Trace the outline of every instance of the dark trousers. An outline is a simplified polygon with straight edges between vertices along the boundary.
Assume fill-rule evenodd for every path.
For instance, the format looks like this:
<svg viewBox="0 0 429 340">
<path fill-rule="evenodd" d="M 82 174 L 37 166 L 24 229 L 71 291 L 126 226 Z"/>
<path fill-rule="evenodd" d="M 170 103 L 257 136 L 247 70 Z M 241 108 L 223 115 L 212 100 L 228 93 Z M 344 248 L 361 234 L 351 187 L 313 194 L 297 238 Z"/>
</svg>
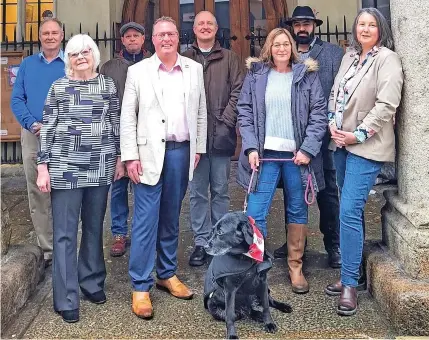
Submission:
<svg viewBox="0 0 429 340">
<path fill-rule="evenodd" d="M 111 190 L 111 201 L 110 205 L 111 209 L 111 231 L 113 236 L 126 236 L 128 232 L 128 228 L 127 221 L 129 212 L 128 201 L 128 186 L 130 181 L 128 177 L 124 177 L 112 183 Z"/>
<path fill-rule="evenodd" d="M 326 251 L 335 248 L 339 248 L 340 244 L 340 234 L 339 211 L 339 200 L 338 189 L 336 179 L 336 170 L 324 169 L 325 189 L 321 191 L 317 194 L 317 201 L 320 213 L 319 229 L 324 236 L 323 239 Z"/>
<path fill-rule="evenodd" d="M 106 276 L 106 272 L 103 251 L 103 225 L 106 209 L 109 186 L 101 186 L 62 190 L 53 188 L 51 194 L 53 218 L 53 271 L 52 276 L 54 309 L 58 311 L 71 310 L 79 308 L 79 289 L 88 294 L 93 294 L 103 289 Z M 79 214 L 82 221 L 82 234 L 78 258 L 77 257 L 77 239 L 79 219 Z"/>
<path fill-rule="evenodd" d="M 131 243 L 129 265 L 129 273 L 134 291 L 148 292 L 153 285 L 154 281 L 151 274 L 156 261 L 156 271 L 158 279 L 168 279 L 175 275 L 177 267 L 177 253 L 179 230 L 179 219 L 182 202 L 186 192 L 189 178 L 190 149 L 189 142 L 178 143 L 174 142 L 167 142 L 163 167 L 160 179 L 156 185 L 138 184 L 133 184 L 134 192 L 134 210 L 131 234 Z"/>
</svg>

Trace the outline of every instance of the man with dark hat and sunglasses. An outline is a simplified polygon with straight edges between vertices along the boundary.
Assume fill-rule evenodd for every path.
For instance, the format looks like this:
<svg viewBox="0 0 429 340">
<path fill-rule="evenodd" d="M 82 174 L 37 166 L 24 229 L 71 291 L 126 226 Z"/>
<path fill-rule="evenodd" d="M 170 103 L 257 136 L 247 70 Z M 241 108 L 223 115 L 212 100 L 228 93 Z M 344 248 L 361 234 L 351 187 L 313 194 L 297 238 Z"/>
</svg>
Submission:
<svg viewBox="0 0 429 340">
<path fill-rule="evenodd" d="M 118 90 L 119 99 L 121 104 L 123 98 L 128 67 L 152 55 L 147 51 L 143 47 L 145 39 L 145 28 L 141 25 L 135 22 L 128 22 L 121 26 L 120 31 L 121 41 L 124 48 L 120 52 L 119 57 L 113 59 L 107 62 L 101 67 L 100 72 L 114 79 Z M 128 201 L 128 193 L 129 177 L 125 176 L 119 177 L 116 173 L 111 190 L 111 229 L 113 240 L 110 251 L 111 256 L 116 257 L 124 255 L 126 251 L 128 228 L 127 221 L 129 212 Z M 125 165 L 122 164 L 122 170 L 125 174 Z M 118 162 L 122 161 L 118 156 Z"/>
<path fill-rule="evenodd" d="M 342 48 L 336 45 L 323 41 L 314 35 L 317 27 L 323 24 L 323 20 L 317 19 L 312 9 L 308 6 L 297 6 L 293 12 L 292 17 L 282 23 L 282 26 L 291 26 L 293 36 L 296 41 L 299 54 L 302 61 L 308 58 L 316 59 L 319 64 L 319 75 L 326 100 L 328 100 L 333 83 L 340 66 L 344 52 Z M 341 268 L 341 257 L 339 243 L 339 204 L 338 191 L 336 183 L 336 175 L 333 157 L 333 152 L 328 149 L 330 137 L 328 130 L 322 145 L 323 166 L 326 188 L 318 193 L 317 200 L 320 213 L 320 229 L 324 236 L 324 242 L 325 248 L 328 254 L 328 262 L 330 267 L 335 268 Z M 286 243 L 274 252 L 274 256 L 278 258 L 286 258 L 287 248 Z"/>
</svg>

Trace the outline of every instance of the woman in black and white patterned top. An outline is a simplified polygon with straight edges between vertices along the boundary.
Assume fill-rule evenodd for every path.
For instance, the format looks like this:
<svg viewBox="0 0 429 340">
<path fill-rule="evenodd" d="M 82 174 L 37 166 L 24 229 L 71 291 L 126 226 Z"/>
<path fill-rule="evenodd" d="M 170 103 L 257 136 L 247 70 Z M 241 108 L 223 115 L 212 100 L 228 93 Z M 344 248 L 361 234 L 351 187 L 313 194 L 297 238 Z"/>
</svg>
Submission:
<svg viewBox="0 0 429 340">
<path fill-rule="evenodd" d="M 65 50 L 66 76 L 55 81 L 49 90 L 43 113 L 43 126 L 41 130 L 41 149 L 38 155 L 38 175 L 37 184 L 42 192 L 51 192 L 53 220 L 53 282 L 54 308 L 66 322 L 75 322 L 79 320 L 79 287 L 82 292 L 92 303 L 105 303 L 104 283 L 106 274 L 103 252 L 103 223 L 110 184 L 124 175 L 120 165 L 119 138 L 119 101 L 115 84 L 112 78 L 96 73 L 96 69 L 100 62 L 100 53 L 94 41 L 87 35 L 79 34 L 70 39 Z M 77 262 L 77 238 L 79 213 L 82 221 L 82 238 Z"/>
</svg>

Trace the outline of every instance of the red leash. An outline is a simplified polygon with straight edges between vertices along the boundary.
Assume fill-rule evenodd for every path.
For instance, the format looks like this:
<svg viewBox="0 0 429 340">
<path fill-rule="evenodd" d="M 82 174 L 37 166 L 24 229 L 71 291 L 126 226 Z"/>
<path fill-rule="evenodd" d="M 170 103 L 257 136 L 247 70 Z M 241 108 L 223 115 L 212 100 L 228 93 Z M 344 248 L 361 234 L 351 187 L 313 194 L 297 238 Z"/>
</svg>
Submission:
<svg viewBox="0 0 429 340">
<path fill-rule="evenodd" d="M 307 177 L 307 182 L 305 192 L 305 201 L 307 205 L 311 205 L 313 204 L 315 200 L 315 196 L 314 185 L 313 185 L 311 173 L 309 173 Z M 248 202 L 248 198 L 250 194 L 253 181 L 256 170 L 253 170 L 251 176 L 250 181 L 245 198 L 244 204 L 244 208 L 243 212 L 247 211 Z M 293 161 L 293 159 L 278 159 L 262 158 L 264 159 L 259 159 L 259 162 L 268 162 L 266 161 L 278 162 Z M 310 190 L 311 192 L 311 202 L 308 197 L 309 193 Z"/>
</svg>

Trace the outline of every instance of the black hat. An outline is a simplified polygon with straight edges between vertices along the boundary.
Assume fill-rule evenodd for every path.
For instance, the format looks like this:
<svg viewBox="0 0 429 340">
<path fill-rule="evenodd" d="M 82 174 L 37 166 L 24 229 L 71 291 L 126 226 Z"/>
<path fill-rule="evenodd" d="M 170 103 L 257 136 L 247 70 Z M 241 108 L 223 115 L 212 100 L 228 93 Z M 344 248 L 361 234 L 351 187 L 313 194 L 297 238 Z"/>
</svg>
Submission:
<svg viewBox="0 0 429 340">
<path fill-rule="evenodd" d="M 294 10 L 291 18 L 287 19 L 283 23 L 289 26 L 292 26 L 293 22 L 300 20 L 311 20 L 315 21 L 317 27 L 323 24 L 322 20 L 316 18 L 314 13 L 312 9 L 308 6 L 297 6 Z"/>
<path fill-rule="evenodd" d="M 127 30 L 131 28 L 134 29 L 144 35 L 145 33 L 145 28 L 141 25 L 135 22 L 129 22 L 121 26 L 120 31 L 121 38 L 124 35 Z"/>
</svg>

